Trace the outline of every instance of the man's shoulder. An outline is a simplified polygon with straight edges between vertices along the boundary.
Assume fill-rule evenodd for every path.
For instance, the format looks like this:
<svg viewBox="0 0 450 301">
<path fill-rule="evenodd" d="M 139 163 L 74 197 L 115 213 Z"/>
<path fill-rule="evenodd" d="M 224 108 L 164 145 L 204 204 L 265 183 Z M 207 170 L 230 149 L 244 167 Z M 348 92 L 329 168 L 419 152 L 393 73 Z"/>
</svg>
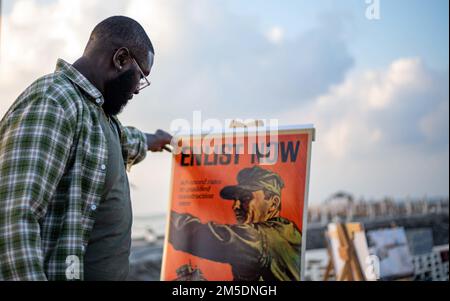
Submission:
<svg viewBox="0 0 450 301">
<path fill-rule="evenodd" d="M 19 109 L 38 104 L 54 105 L 60 107 L 66 116 L 76 116 L 79 107 L 80 107 L 82 99 L 76 85 L 69 80 L 62 72 L 55 72 L 43 76 L 37 79 L 23 91 L 14 104 L 15 109 Z"/>
<path fill-rule="evenodd" d="M 267 221 L 259 224 L 260 226 L 261 227 L 267 229 L 274 230 L 278 232 L 283 232 L 300 234 L 301 236 L 301 232 L 297 225 L 292 221 L 286 218 L 281 217 L 277 217 L 275 218 L 270 219 Z"/>
</svg>

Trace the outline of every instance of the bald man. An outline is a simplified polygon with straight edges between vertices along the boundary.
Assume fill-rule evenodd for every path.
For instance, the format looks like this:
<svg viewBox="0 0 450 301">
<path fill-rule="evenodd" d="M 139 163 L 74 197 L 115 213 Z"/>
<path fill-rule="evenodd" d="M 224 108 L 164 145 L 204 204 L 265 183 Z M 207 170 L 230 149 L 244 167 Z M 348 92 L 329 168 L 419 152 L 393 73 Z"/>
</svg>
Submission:
<svg viewBox="0 0 450 301">
<path fill-rule="evenodd" d="M 151 84 L 147 77 L 151 71 L 155 53 L 152 43 L 141 25 L 133 19 L 116 15 L 103 21 L 94 28 L 83 54 L 73 65 L 59 59 L 54 73 L 42 77 L 30 85 L 17 99 L 0 122 L 0 280 L 125 280 L 128 275 L 132 217 L 129 186 L 126 170 L 144 159 L 147 151 L 161 151 L 171 140 L 171 135 L 161 130 L 153 134 L 146 134 L 132 127 L 123 127 L 117 117 L 132 97 Z"/>
</svg>

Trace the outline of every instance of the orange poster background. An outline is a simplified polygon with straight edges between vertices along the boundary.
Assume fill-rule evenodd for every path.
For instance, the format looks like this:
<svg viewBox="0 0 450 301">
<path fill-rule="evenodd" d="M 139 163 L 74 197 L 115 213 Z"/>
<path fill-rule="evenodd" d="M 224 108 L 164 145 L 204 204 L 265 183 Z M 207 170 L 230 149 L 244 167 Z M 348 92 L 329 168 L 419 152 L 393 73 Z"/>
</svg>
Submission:
<svg viewBox="0 0 450 301">
<path fill-rule="evenodd" d="M 252 155 L 247 153 L 247 138 L 245 138 L 245 154 L 239 154 L 239 164 L 233 165 L 234 153 L 230 165 L 196 166 L 181 166 L 181 154 L 174 156 L 172 164 L 172 187 L 170 205 L 170 209 L 179 213 L 188 213 L 200 218 L 203 223 L 212 222 L 224 224 L 237 224 L 232 208 L 232 201 L 221 199 L 219 193 L 224 186 L 237 184 L 237 174 L 242 169 L 258 165 L 257 161 L 252 163 Z M 300 141 L 299 153 L 295 162 L 281 162 L 281 149 L 279 153 L 277 163 L 273 165 L 259 165 L 263 168 L 274 171 L 280 175 L 285 184 L 281 194 L 282 204 L 281 217 L 287 218 L 295 223 L 302 233 L 304 201 L 307 178 L 308 152 L 310 132 L 288 134 L 278 133 L 278 143 L 283 142 L 293 141 L 295 146 L 296 141 Z M 173 280 L 177 278 L 176 269 L 185 264 L 189 264 L 200 269 L 207 280 L 233 280 L 230 265 L 216 262 L 194 256 L 187 253 L 175 250 L 166 238 L 162 275 L 162 280 Z M 213 199 L 179 199 L 181 187 L 190 187 L 194 185 L 181 185 L 182 181 L 205 180 L 220 180 L 221 184 L 211 186 L 211 190 L 206 194 L 213 194 Z"/>
</svg>

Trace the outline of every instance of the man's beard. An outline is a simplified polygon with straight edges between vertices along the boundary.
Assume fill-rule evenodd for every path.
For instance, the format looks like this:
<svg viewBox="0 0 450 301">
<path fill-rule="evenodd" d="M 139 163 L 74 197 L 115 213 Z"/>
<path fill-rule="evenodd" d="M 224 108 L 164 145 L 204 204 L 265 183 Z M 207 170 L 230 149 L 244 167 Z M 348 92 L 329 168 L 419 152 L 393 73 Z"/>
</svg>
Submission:
<svg viewBox="0 0 450 301">
<path fill-rule="evenodd" d="M 105 83 L 104 95 L 105 101 L 103 105 L 103 109 L 106 114 L 111 115 L 116 115 L 120 113 L 129 101 L 129 96 L 132 95 L 134 86 L 133 82 L 134 72 L 133 70 L 128 70 L 116 78 L 109 81 Z"/>
</svg>

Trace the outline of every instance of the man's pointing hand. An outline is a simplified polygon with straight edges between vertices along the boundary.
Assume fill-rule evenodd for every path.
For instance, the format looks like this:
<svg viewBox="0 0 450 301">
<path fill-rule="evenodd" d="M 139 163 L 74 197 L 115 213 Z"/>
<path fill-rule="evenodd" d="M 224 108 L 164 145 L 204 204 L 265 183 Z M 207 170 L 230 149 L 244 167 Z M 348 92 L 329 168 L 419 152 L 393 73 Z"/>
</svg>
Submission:
<svg viewBox="0 0 450 301">
<path fill-rule="evenodd" d="M 147 142 L 147 148 L 149 151 L 156 152 L 160 152 L 163 150 L 171 151 L 171 150 L 169 146 L 171 142 L 172 137 L 173 136 L 168 133 L 162 130 L 158 129 L 155 133 L 156 134 L 146 134 Z"/>
</svg>

